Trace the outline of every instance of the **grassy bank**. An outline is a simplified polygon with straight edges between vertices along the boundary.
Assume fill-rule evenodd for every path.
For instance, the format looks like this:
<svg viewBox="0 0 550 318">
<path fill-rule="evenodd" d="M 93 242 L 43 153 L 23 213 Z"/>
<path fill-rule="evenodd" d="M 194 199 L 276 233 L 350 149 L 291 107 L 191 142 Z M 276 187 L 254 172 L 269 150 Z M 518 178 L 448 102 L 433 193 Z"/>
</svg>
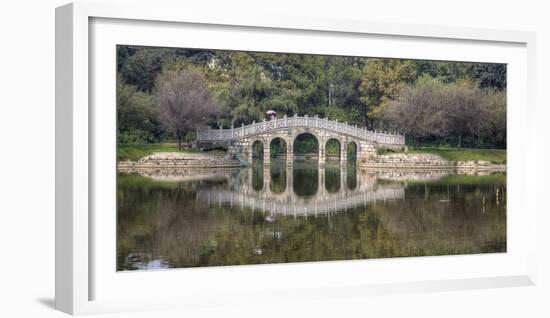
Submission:
<svg viewBox="0 0 550 318">
<path fill-rule="evenodd" d="M 381 149 L 378 154 L 401 153 L 420 154 L 425 153 L 438 155 L 446 159 L 453 161 L 475 161 L 480 160 L 487 161 L 498 164 L 505 163 L 506 161 L 506 150 L 494 149 L 469 149 L 447 148 L 435 148 L 428 147 L 424 148 L 410 148 L 406 151 L 394 151 L 385 149 Z"/>
<path fill-rule="evenodd" d="M 165 143 L 161 144 L 151 144 L 129 145 L 118 145 L 117 150 L 117 161 L 127 160 L 137 161 L 141 158 L 156 152 L 179 152 L 177 148 L 177 144 L 173 143 Z M 192 149 L 183 149 L 181 152 L 195 152 L 198 150 Z"/>
</svg>

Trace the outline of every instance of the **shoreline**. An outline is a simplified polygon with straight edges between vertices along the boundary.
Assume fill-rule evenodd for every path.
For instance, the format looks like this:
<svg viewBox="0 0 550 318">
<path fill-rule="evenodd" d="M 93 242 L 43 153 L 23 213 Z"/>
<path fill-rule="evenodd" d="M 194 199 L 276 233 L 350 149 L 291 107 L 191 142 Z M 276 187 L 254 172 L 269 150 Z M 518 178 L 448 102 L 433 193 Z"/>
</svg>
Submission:
<svg viewBox="0 0 550 318">
<path fill-rule="evenodd" d="M 396 165 L 384 164 L 380 164 L 372 162 L 362 163 L 357 166 L 361 168 L 385 169 L 392 170 L 390 169 L 401 170 L 412 170 L 416 169 L 421 170 L 450 170 L 461 171 L 465 170 L 482 171 L 506 171 L 506 164 L 501 164 L 479 165 L 474 161 L 464 164 L 435 165 L 425 165 L 403 164 Z"/>
<path fill-rule="evenodd" d="M 393 169 L 400 170 L 412 170 L 416 169 L 421 170 L 467 170 L 490 171 L 506 171 L 506 164 L 476 165 L 473 161 L 471 164 L 439 165 L 425 165 L 403 164 L 396 165 L 384 164 L 379 164 L 374 162 L 358 163 L 357 168 L 362 168 L 385 169 L 389 170 Z M 134 161 L 124 161 L 117 163 L 117 170 L 122 171 L 126 170 L 145 169 L 160 169 L 164 170 L 175 169 L 185 170 L 196 169 L 229 169 L 242 168 L 247 166 L 239 163 L 215 164 L 183 164 L 161 163 L 157 164 L 147 163 L 145 164 Z"/>
<path fill-rule="evenodd" d="M 467 161 L 454 161 L 448 160 L 436 155 L 426 154 L 400 154 L 398 155 L 379 155 L 369 159 L 356 162 L 356 167 L 364 169 L 402 170 L 436 170 L 459 171 L 493 171 L 506 172 L 506 164 L 493 163 L 488 161 L 475 160 Z M 139 170 L 208 170 L 212 169 L 219 170 L 235 169 L 248 166 L 244 162 L 224 156 L 207 154 L 167 153 L 156 153 L 142 158 L 136 161 L 128 160 L 117 162 L 117 170 L 123 172 L 129 172 Z M 338 163 L 338 160 L 328 160 L 324 163 L 331 162 Z"/>
</svg>

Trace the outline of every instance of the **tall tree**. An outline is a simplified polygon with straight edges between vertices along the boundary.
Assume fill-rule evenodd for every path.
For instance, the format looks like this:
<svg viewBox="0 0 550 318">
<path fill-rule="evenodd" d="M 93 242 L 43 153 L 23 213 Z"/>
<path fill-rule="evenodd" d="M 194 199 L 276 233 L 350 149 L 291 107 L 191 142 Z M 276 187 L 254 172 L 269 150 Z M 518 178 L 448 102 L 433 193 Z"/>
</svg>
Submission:
<svg viewBox="0 0 550 318">
<path fill-rule="evenodd" d="M 386 59 L 368 59 L 364 68 L 360 87 L 361 99 L 365 107 L 364 111 L 365 125 L 370 128 L 374 128 L 374 120 L 381 118 L 381 114 L 386 105 L 392 100 L 396 99 L 402 86 L 412 82 L 417 78 L 416 66 L 413 61 L 408 60 Z"/>
<path fill-rule="evenodd" d="M 430 137 L 443 137 L 448 133 L 445 118 L 445 110 L 443 106 L 444 99 L 442 93 L 445 86 L 440 80 L 434 79 L 428 76 L 423 76 L 415 84 L 407 85 L 402 87 L 399 93 L 399 97 L 389 102 L 388 106 L 384 110 L 382 114 L 385 121 L 389 124 L 390 128 L 394 129 L 412 138 L 416 143 L 423 138 Z"/>
<path fill-rule="evenodd" d="M 205 78 L 201 71 L 193 68 L 185 70 L 174 71 L 168 70 L 163 72 L 157 79 L 155 92 L 159 102 L 159 117 L 161 122 L 167 131 L 174 134 L 178 142 L 178 147 L 181 151 L 182 145 L 182 140 L 185 133 L 205 125 L 214 116 L 219 112 L 220 106 L 215 100 L 212 93 L 205 84 Z"/>
<path fill-rule="evenodd" d="M 482 137 L 483 139 L 488 141 L 490 144 L 499 148 L 506 148 L 507 142 L 507 131 L 506 108 L 507 104 L 506 99 L 506 91 L 496 90 L 489 90 L 487 93 L 487 99 L 488 101 L 486 105 L 487 111 L 490 115 L 488 125 L 488 129 Z"/>
<path fill-rule="evenodd" d="M 507 66 L 504 64 L 482 63 L 475 63 L 472 68 L 472 74 L 475 79 L 479 82 L 480 87 L 485 88 L 494 88 L 500 90 L 506 89 L 507 81 Z"/>
<path fill-rule="evenodd" d="M 445 119 L 449 133 L 455 136 L 458 148 L 462 148 L 462 142 L 464 137 L 469 135 L 478 138 L 488 129 L 489 121 L 489 109 L 487 106 L 487 94 L 478 87 L 469 83 L 459 83 L 448 84 L 444 90 L 443 103 L 445 110 Z"/>
<path fill-rule="evenodd" d="M 159 142 L 163 133 L 158 118 L 158 109 L 156 101 L 153 95 L 139 90 L 134 86 L 125 83 L 121 76 L 117 76 L 116 102 L 117 110 L 117 138 L 120 143 L 150 143 Z"/>
</svg>

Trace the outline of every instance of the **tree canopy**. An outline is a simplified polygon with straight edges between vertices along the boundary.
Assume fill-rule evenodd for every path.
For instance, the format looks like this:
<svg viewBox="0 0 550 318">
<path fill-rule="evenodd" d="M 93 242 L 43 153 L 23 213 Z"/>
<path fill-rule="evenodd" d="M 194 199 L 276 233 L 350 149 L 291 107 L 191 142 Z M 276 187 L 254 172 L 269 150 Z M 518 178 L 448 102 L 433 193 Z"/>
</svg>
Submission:
<svg viewBox="0 0 550 318">
<path fill-rule="evenodd" d="M 401 89 L 399 97 L 389 103 L 382 113 L 382 117 L 392 128 L 406 133 L 417 143 L 423 140 L 445 139 L 460 148 L 464 138 L 473 138 L 473 142 L 478 141 L 477 146 L 486 146 L 478 143 L 483 142 L 504 148 L 506 144 L 505 93 L 492 90 L 485 90 L 468 81 L 462 81 L 446 83 L 439 78 L 423 76 L 413 84 L 406 85 Z"/>
<path fill-rule="evenodd" d="M 159 85 L 160 78 L 175 80 L 175 75 L 191 70 L 196 78 L 201 78 L 200 91 L 209 96 L 219 109 L 185 125 L 181 139 L 193 132 L 192 126 L 198 124 L 227 128 L 262 120 L 269 109 L 275 110 L 280 115 L 317 115 L 377 130 L 394 129 L 409 134 L 416 142 L 459 143 L 474 147 L 505 147 L 506 131 L 506 65 L 499 64 L 392 59 L 340 56 L 329 56 L 298 54 L 126 46 L 119 45 L 117 49 L 117 100 L 118 134 L 120 143 L 147 143 L 178 139 L 174 130 L 161 120 L 163 99 Z M 448 111 L 445 123 L 438 121 L 442 115 L 427 108 L 429 100 L 420 98 L 418 94 L 432 92 L 441 99 L 440 88 L 453 95 L 444 100 L 454 104 L 455 118 Z M 470 101 L 483 96 L 484 128 L 461 130 L 459 111 L 463 110 L 472 118 L 479 118 L 478 100 Z M 395 116 L 400 113 L 409 118 L 397 120 Z M 412 118 L 423 118 L 424 122 L 413 122 Z"/>
<path fill-rule="evenodd" d="M 219 111 L 219 107 L 211 92 L 206 86 L 204 77 L 201 71 L 191 68 L 177 71 L 171 70 L 165 71 L 157 77 L 155 91 L 159 104 L 159 118 L 163 126 L 166 131 L 173 134 L 177 139 L 180 150 L 184 133 L 206 125 L 212 116 L 216 116 Z"/>
</svg>

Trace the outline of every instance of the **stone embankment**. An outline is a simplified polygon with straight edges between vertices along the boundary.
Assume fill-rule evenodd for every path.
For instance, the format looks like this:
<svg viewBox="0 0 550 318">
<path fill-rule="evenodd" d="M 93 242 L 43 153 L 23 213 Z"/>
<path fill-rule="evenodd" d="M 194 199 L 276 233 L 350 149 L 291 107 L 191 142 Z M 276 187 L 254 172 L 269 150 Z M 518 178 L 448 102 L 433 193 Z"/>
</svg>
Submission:
<svg viewBox="0 0 550 318">
<path fill-rule="evenodd" d="M 502 171 L 506 170 L 506 164 L 497 164 L 486 161 L 477 160 L 475 161 L 452 161 L 445 159 L 440 156 L 432 154 L 408 154 L 398 153 L 396 154 L 379 155 L 371 157 L 368 161 L 358 164 L 362 167 L 371 168 L 392 168 L 415 169 L 441 169 L 474 170 L 483 170 Z"/>
<path fill-rule="evenodd" d="M 122 161 L 118 163 L 118 171 L 128 172 L 140 169 L 180 169 L 219 168 L 233 168 L 238 167 L 241 165 L 239 161 L 235 159 L 231 159 L 222 155 L 216 155 L 204 153 L 189 153 L 168 152 L 164 153 L 156 153 L 144 157 L 136 161 Z"/>
<path fill-rule="evenodd" d="M 495 164 L 488 161 L 451 161 L 434 154 L 414 154 L 394 153 L 396 154 L 379 155 L 371 156 L 368 160 L 358 163 L 358 167 L 370 169 L 414 169 L 419 170 L 432 169 L 436 170 L 491 171 L 506 171 L 506 164 Z M 137 161 L 123 161 L 118 163 L 118 170 L 124 172 L 130 172 L 138 170 L 188 170 L 213 169 L 230 169 L 242 166 L 242 164 L 239 160 L 233 159 L 228 155 L 218 155 L 206 153 L 185 153 L 169 152 L 167 153 L 156 153 L 142 158 Z"/>
</svg>

